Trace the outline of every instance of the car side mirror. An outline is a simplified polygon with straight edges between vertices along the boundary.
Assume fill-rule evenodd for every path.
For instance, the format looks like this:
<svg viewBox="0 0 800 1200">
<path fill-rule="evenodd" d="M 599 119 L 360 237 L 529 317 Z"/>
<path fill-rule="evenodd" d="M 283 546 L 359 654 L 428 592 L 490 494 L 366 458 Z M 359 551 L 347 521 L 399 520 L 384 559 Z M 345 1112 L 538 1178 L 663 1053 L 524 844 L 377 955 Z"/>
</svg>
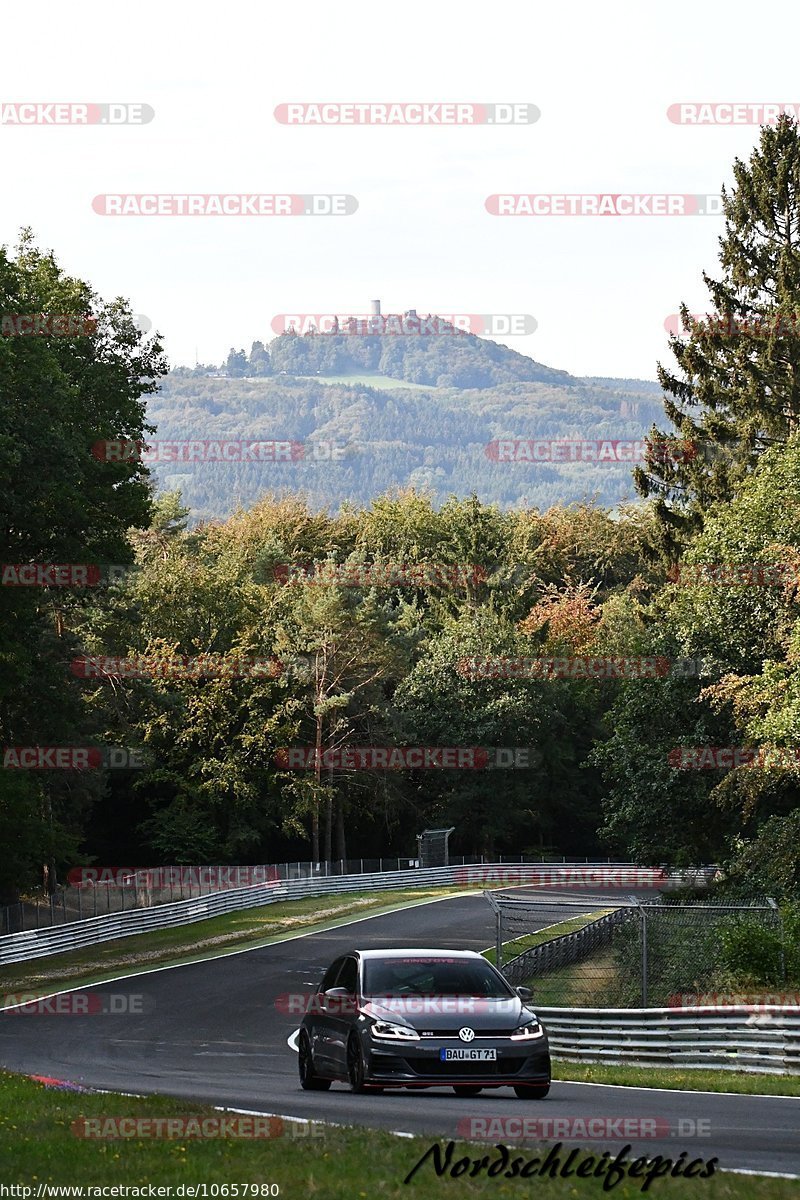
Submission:
<svg viewBox="0 0 800 1200">
<path fill-rule="evenodd" d="M 533 999 L 534 994 L 532 990 L 525 986 L 520 986 L 515 988 L 515 990 L 520 999 L 527 1002 Z"/>
<path fill-rule="evenodd" d="M 322 1001 L 323 1012 L 339 1014 L 355 1014 L 357 1010 L 357 999 L 347 988 L 341 987 L 328 988 L 323 994 Z"/>
</svg>

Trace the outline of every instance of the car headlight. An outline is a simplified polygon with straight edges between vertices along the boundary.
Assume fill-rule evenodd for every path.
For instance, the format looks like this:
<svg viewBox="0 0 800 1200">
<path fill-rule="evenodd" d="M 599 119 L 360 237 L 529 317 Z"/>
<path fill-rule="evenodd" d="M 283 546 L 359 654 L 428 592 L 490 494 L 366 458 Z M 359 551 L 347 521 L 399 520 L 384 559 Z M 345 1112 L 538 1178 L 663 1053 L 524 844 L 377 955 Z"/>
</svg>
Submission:
<svg viewBox="0 0 800 1200">
<path fill-rule="evenodd" d="M 544 1033 L 543 1028 L 537 1020 L 532 1020 L 516 1029 L 510 1036 L 510 1040 L 530 1040 L 542 1037 Z"/>
<path fill-rule="evenodd" d="M 419 1034 L 413 1028 L 383 1020 L 375 1020 L 370 1028 L 370 1032 L 373 1037 L 386 1040 L 419 1040 Z"/>
</svg>

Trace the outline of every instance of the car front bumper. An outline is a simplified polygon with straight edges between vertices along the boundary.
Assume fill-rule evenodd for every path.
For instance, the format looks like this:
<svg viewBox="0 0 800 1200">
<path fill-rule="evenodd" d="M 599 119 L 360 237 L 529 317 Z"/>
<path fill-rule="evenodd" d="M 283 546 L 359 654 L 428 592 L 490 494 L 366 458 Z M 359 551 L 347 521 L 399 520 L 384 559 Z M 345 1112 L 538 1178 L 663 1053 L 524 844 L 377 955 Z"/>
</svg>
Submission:
<svg viewBox="0 0 800 1200">
<path fill-rule="evenodd" d="M 471 1086 L 492 1087 L 520 1085 L 540 1086 L 549 1084 L 551 1071 L 549 1050 L 546 1040 L 531 1044 L 503 1039 L 496 1042 L 481 1042 L 481 1048 L 494 1048 L 498 1054 L 495 1062 L 444 1062 L 439 1053 L 444 1048 L 463 1048 L 463 1043 L 457 1040 L 434 1039 L 394 1044 L 369 1038 L 364 1043 L 365 1080 L 377 1086 L 403 1086 L 411 1083 L 420 1086 Z"/>
</svg>

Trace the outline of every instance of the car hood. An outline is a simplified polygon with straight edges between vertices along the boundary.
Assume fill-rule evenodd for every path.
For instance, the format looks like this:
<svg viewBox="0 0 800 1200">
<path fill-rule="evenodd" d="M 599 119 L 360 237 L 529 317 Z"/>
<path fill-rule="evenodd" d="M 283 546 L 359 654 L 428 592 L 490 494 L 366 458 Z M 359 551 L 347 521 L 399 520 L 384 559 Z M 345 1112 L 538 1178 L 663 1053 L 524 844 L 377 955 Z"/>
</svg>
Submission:
<svg viewBox="0 0 800 1200">
<path fill-rule="evenodd" d="M 535 1014 L 516 997 L 504 999 L 484 999 L 459 996 L 406 996 L 362 998 L 361 1011 L 375 1018 L 409 1025 L 419 1032 L 428 1031 L 441 1034 L 454 1033 L 466 1026 L 478 1033 L 508 1033 L 530 1020 L 536 1019 Z"/>
</svg>

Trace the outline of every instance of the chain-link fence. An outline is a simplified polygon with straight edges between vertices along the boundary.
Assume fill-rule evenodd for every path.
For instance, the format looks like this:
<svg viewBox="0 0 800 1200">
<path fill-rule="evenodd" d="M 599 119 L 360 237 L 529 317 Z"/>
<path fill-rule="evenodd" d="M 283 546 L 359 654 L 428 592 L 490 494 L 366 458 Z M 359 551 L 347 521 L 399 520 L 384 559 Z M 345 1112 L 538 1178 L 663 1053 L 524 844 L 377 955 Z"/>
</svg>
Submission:
<svg viewBox="0 0 800 1200">
<path fill-rule="evenodd" d="M 496 913 L 495 959 L 512 985 L 530 986 L 540 1006 L 617 1008 L 672 1007 L 742 1003 L 768 1003 L 765 989 L 784 989 L 793 981 L 787 980 L 784 930 L 780 912 L 773 901 L 757 900 L 726 905 L 712 902 L 673 903 L 662 897 L 655 901 L 587 896 L 586 900 L 550 899 L 515 899 L 499 893 L 485 893 Z"/>
</svg>

